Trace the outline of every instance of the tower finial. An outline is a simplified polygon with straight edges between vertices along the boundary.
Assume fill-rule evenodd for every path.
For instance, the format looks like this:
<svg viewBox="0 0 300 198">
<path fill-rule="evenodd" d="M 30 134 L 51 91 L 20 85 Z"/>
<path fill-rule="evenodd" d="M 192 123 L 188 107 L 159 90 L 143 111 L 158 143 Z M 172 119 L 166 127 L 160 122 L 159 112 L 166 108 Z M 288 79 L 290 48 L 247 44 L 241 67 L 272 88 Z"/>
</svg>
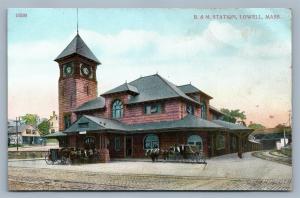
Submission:
<svg viewBox="0 0 300 198">
<path fill-rule="evenodd" d="M 79 33 L 78 28 L 78 7 L 77 10 L 77 35 Z"/>
</svg>

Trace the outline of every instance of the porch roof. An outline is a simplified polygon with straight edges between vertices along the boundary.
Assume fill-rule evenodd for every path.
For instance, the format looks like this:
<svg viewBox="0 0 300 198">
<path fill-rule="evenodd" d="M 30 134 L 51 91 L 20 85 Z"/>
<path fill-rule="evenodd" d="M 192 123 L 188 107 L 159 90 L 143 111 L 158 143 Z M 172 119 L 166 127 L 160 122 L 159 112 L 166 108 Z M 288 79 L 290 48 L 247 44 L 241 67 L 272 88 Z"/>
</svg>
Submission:
<svg viewBox="0 0 300 198">
<path fill-rule="evenodd" d="M 54 132 L 56 133 L 52 133 L 45 136 L 43 137 L 50 138 L 55 138 L 67 136 L 65 133 L 61 132 Z"/>
<path fill-rule="evenodd" d="M 245 126 L 229 122 L 221 120 L 213 120 L 212 122 L 230 130 L 229 132 L 251 132 L 254 130 L 252 129 L 251 129 Z"/>
<path fill-rule="evenodd" d="M 63 132 L 67 133 L 71 133 L 85 131 L 104 131 L 108 130 L 117 131 L 123 132 L 121 131 L 127 131 L 128 129 L 128 127 L 124 124 L 119 121 L 115 120 L 98 117 L 84 115 L 81 117 L 67 129 Z"/>
<path fill-rule="evenodd" d="M 188 115 L 182 119 L 178 120 L 168 121 L 154 122 L 139 124 L 134 124 L 128 125 L 116 120 L 109 119 L 91 116 L 84 115 L 80 118 L 67 129 L 63 132 L 67 133 L 71 133 L 83 131 L 91 132 L 116 131 L 126 133 L 141 133 L 149 131 L 149 130 L 153 132 L 158 131 L 165 130 L 188 129 L 188 130 L 195 129 L 215 130 L 217 129 L 226 130 L 224 127 L 209 121 L 200 118 L 192 115 Z"/>
<path fill-rule="evenodd" d="M 131 125 L 131 131 L 134 132 L 141 132 L 146 131 L 153 130 L 182 129 L 203 129 L 207 130 L 212 129 L 225 129 L 224 127 L 209 121 L 200 118 L 192 115 L 188 115 L 183 118 L 184 119 L 170 121 L 166 121 L 147 123 Z"/>
</svg>

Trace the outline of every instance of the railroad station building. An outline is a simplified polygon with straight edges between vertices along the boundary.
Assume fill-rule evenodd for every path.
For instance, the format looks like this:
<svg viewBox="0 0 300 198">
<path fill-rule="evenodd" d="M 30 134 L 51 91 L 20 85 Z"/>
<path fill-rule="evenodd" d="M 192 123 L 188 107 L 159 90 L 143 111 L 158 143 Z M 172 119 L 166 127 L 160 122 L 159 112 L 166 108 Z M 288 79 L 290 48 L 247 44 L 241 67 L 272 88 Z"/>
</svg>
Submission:
<svg viewBox="0 0 300 198">
<path fill-rule="evenodd" d="M 210 105 L 211 96 L 191 84 L 181 85 L 176 85 L 157 74 L 141 77 L 131 82 L 124 83 L 100 95 L 96 92 L 98 85 L 96 71 L 101 64 L 79 35 L 78 33 L 67 47 L 61 52 L 55 60 L 58 64 L 60 70 L 59 81 L 59 128 L 61 137 L 60 145 L 69 147 L 82 148 L 90 147 L 108 150 L 110 158 L 123 158 L 128 157 L 139 158 L 145 156 L 145 150 L 153 148 L 167 149 L 174 144 L 185 144 L 196 145 L 208 156 L 212 156 L 235 152 L 251 150 L 253 146 L 247 139 L 252 130 L 242 125 L 222 121 L 223 113 Z"/>
</svg>

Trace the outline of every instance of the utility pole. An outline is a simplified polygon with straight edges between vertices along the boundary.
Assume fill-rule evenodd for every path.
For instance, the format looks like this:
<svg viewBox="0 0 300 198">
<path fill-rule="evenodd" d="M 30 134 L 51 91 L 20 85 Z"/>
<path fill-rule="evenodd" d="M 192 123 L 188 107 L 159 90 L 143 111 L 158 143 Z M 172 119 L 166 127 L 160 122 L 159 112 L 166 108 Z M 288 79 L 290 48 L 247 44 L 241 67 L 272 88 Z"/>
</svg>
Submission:
<svg viewBox="0 0 300 198">
<path fill-rule="evenodd" d="M 18 130 L 18 123 L 20 123 L 20 117 L 16 117 L 16 120 L 13 122 L 16 122 L 16 128 L 17 142 L 17 150 L 18 152 L 19 143 Z"/>
</svg>

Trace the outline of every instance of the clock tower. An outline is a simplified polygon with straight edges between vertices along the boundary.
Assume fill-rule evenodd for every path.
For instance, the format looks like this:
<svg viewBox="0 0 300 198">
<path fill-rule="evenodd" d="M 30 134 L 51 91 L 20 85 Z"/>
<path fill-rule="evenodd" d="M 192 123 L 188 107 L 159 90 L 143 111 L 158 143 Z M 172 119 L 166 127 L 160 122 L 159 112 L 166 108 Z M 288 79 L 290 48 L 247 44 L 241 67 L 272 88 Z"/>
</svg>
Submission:
<svg viewBox="0 0 300 198">
<path fill-rule="evenodd" d="M 77 119 L 75 114 L 73 113 L 75 109 L 84 103 L 97 97 L 97 84 L 96 73 L 97 65 L 101 64 L 79 35 L 78 32 L 75 37 L 63 51 L 59 55 L 55 60 L 59 65 L 60 75 L 58 84 L 59 108 L 59 129 L 60 131 L 64 130 L 70 126 Z"/>
</svg>

